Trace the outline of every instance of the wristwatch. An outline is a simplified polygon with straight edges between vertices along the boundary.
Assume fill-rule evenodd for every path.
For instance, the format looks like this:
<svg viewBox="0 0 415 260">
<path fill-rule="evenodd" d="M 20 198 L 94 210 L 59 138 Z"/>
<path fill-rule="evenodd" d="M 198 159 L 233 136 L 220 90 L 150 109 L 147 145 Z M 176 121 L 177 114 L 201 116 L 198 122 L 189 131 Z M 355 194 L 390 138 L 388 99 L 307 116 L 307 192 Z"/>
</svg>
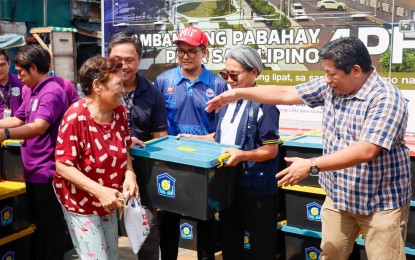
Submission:
<svg viewBox="0 0 415 260">
<path fill-rule="evenodd" d="M 310 171 L 310 175 L 315 176 L 319 174 L 320 170 L 316 164 L 315 158 L 311 158 L 310 160 L 311 162 Z"/>
</svg>

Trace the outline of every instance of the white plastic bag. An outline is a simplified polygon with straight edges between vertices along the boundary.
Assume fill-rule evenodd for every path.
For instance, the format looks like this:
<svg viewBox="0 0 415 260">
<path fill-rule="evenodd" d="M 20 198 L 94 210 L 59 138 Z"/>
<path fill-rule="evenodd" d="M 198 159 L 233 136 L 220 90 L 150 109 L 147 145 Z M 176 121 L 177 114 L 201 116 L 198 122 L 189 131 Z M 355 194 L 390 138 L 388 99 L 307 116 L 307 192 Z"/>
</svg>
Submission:
<svg viewBox="0 0 415 260">
<path fill-rule="evenodd" d="M 124 222 L 127 234 L 134 253 L 136 254 L 140 249 L 146 238 L 150 232 L 150 229 L 146 213 L 144 208 L 142 207 L 140 199 L 133 197 L 128 200 L 124 208 Z"/>
</svg>

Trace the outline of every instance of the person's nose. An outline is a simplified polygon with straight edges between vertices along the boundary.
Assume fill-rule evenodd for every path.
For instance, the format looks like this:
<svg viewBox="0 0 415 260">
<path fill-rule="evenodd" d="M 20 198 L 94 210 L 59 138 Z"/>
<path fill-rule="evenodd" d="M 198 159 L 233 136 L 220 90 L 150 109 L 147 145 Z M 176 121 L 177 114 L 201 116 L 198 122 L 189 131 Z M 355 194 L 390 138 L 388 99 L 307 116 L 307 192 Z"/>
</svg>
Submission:
<svg viewBox="0 0 415 260">
<path fill-rule="evenodd" d="M 332 79 L 328 76 L 326 74 L 325 78 L 325 82 L 328 84 L 330 84 L 332 81 Z"/>
</svg>

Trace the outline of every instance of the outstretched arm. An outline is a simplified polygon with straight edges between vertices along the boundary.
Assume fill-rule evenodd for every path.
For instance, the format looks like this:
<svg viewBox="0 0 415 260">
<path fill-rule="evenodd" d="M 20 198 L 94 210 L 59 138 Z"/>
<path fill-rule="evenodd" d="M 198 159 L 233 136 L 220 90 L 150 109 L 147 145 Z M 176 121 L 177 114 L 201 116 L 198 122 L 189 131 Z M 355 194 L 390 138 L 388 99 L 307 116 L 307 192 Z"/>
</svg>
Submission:
<svg viewBox="0 0 415 260">
<path fill-rule="evenodd" d="M 282 104 L 286 105 L 297 104 L 304 104 L 294 86 L 260 86 L 253 88 L 244 88 L 232 89 L 225 92 L 215 97 L 207 102 L 207 106 L 206 111 L 210 112 L 214 110 L 219 111 L 221 107 L 225 105 L 233 102 L 239 99 L 243 99 L 250 100 L 266 104 Z"/>
</svg>

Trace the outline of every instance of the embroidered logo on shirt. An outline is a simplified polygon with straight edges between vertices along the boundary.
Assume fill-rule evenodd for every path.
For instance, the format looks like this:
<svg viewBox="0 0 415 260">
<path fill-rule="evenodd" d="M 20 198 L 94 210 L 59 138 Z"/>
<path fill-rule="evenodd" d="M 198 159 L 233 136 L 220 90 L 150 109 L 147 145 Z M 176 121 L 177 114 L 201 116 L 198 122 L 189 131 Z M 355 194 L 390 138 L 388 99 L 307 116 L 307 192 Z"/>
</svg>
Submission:
<svg viewBox="0 0 415 260">
<path fill-rule="evenodd" d="M 172 94 L 174 91 L 174 87 L 172 86 L 168 88 L 167 91 L 168 94 Z"/>
<path fill-rule="evenodd" d="M 212 98 L 214 96 L 214 92 L 213 89 L 209 88 L 206 90 L 206 96 L 210 98 Z"/>
<path fill-rule="evenodd" d="M 38 98 L 34 99 L 32 106 L 31 111 L 36 111 L 38 104 L 38 99 L 36 99 Z"/>
<path fill-rule="evenodd" d="M 11 95 L 14 96 L 19 96 L 21 95 L 20 90 L 20 88 L 18 87 L 12 87 L 10 91 Z"/>
</svg>

